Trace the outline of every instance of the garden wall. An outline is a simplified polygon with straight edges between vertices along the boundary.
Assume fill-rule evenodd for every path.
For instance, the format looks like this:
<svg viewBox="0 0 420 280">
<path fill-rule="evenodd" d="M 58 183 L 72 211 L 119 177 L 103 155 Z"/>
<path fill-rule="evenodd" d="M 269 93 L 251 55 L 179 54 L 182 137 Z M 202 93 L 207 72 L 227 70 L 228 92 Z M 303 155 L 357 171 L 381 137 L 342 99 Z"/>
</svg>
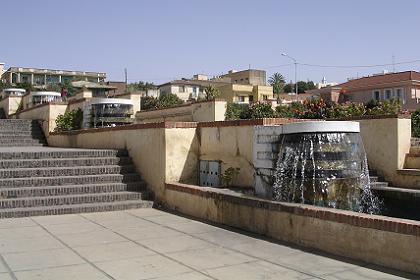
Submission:
<svg viewBox="0 0 420 280">
<path fill-rule="evenodd" d="M 190 122 L 220 121 L 225 119 L 226 106 L 226 102 L 221 100 L 214 100 L 210 101 L 206 101 L 193 103 L 170 108 L 152 110 L 142 111 L 138 111 L 136 114 L 136 123 L 141 123 L 160 122 L 167 121 Z"/>
</svg>

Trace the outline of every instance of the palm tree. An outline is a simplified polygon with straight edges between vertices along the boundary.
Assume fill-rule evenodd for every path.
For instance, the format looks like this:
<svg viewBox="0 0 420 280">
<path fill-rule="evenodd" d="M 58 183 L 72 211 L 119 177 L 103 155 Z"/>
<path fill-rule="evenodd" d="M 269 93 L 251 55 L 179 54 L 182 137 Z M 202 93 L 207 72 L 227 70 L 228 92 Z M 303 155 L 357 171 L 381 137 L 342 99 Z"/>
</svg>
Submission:
<svg viewBox="0 0 420 280">
<path fill-rule="evenodd" d="M 277 72 L 270 77 L 268 81 L 271 86 L 273 86 L 273 91 L 277 96 L 283 92 L 283 88 L 285 84 L 285 79 L 283 75 Z"/>
</svg>

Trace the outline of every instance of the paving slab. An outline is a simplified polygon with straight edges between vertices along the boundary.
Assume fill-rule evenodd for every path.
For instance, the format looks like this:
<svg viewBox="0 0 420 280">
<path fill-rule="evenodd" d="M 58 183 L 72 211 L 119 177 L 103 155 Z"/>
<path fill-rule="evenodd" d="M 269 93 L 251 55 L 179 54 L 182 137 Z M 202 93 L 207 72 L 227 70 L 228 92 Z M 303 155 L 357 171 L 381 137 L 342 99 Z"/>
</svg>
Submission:
<svg viewBox="0 0 420 280">
<path fill-rule="evenodd" d="M 84 221 L 84 222 L 57 224 L 48 225 L 44 226 L 51 234 L 59 236 L 61 235 L 72 234 L 76 234 L 87 233 L 96 231 L 101 230 L 103 230 L 103 227 L 101 226 L 88 221 Z"/>
<path fill-rule="evenodd" d="M 207 232 L 220 230 L 220 228 L 207 224 L 195 221 L 193 221 L 189 223 L 178 223 L 167 225 L 167 227 L 171 228 L 178 231 L 189 234 L 194 234 L 207 233 Z"/>
<path fill-rule="evenodd" d="M 193 267 L 198 270 L 201 270 L 226 266 L 254 261 L 257 259 L 238 253 L 234 252 L 230 250 L 218 247 L 213 247 L 215 248 L 199 249 L 179 252 L 166 254 L 170 257 L 177 260 L 186 265 Z"/>
<path fill-rule="evenodd" d="M 35 270 L 17 272 L 15 273 L 16 277 L 20 280 L 71 280 L 78 279 L 101 280 L 110 280 L 107 276 L 99 270 L 87 264 L 82 264 L 80 265 L 75 265 L 60 267 Z"/>
<path fill-rule="evenodd" d="M 7 269 L 1 260 L 0 261 L 0 273 L 5 273 L 9 271 Z"/>
<path fill-rule="evenodd" d="M 140 258 L 135 258 L 126 260 L 122 260 L 107 262 L 95 263 L 98 267 L 116 279 L 136 280 L 163 277 L 175 275 L 187 272 L 192 270 L 174 261 L 159 255 L 153 255 Z"/>
<path fill-rule="evenodd" d="M 218 230 L 206 232 L 207 233 L 193 234 L 193 236 L 194 236 L 200 239 L 201 239 L 214 243 L 228 247 L 243 243 L 254 242 L 255 238 L 234 232 L 223 229 L 218 229 Z"/>
<path fill-rule="evenodd" d="M 226 266 L 218 268 L 206 270 L 204 271 L 211 276 L 217 279 L 224 280 L 252 280 L 257 279 L 272 280 L 276 280 L 280 279 L 284 280 L 291 279 L 308 279 L 308 275 L 291 270 L 278 266 L 273 266 L 272 264 L 262 261 L 258 261 L 254 262 L 250 262 L 236 265 Z"/>
<path fill-rule="evenodd" d="M 143 247 L 133 242 L 127 241 L 121 242 L 104 244 L 89 246 L 73 248 L 76 252 L 91 262 L 98 262 L 114 260 L 127 259 L 146 256 L 153 255 L 156 253 Z"/>
<path fill-rule="evenodd" d="M 63 248 L 65 246 L 56 239 L 51 236 L 46 235 L 46 236 L 39 237 L 35 240 L 32 238 L 22 239 L 6 238 L 0 240 L 0 253 L 4 254 L 5 253 L 13 253 L 44 250 Z"/>
<path fill-rule="evenodd" d="M 28 270 L 41 269 L 46 268 L 63 266 L 72 265 L 85 263 L 85 261 L 69 249 L 65 248 L 66 249 L 57 249 L 37 251 L 31 251 L 19 253 L 12 253 L 2 254 L 5 260 L 11 269 L 13 271 Z"/>
<path fill-rule="evenodd" d="M 10 275 L 9 273 L 0 273 L 0 280 L 14 280 Z"/>
<path fill-rule="evenodd" d="M 29 226 L 37 226 L 37 225 L 32 219 L 28 218 L 14 218 L 12 219 L 0 219 L 0 229 L 5 228 L 28 227 Z"/>
<path fill-rule="evenodd" d="M 215 245 L 205 241 L 189 236 L 185 235 L 177 236 L 171 238 L 155 238 L 151 239 L 139 240 L 137 242 L 155 251 L 162 253 L 167 253 L 183 251 L 189 250 L 200 249 L 215 247 Z"/>
<path fill-rule="evenodd" d="M 128 239 L 133 240 L 141 240 L 157 238 L 174 238 L 178 236 L 184 235 L 184 234 L 178 231 L 171 229 L 159 226 L 152 226 L 154 227 L 138 228 L 121 228 L 117 230 L 116 231 L 121 235 Z"/>
<path fill-rule="evenodd" d="M 71 224 L 76 223 L 82 223 L 87 221 L 82 217 L 82 216 L 74 214 L 69 214 L 67 215 L 46 216 L 44 216 L 32 217 L 31 219 L 40 224 L 44 226 L 49 225 Z"/>
<path fill-rule="evenodd" d="M 59 235 L 59 239 L 66 244 L 71 247 L 76 247 L 87 246 L 97 244 L 103 244 L 115 242 L 121 242 L 126 240 L 119 235 L 104 229 L 96 230 L 96 231 L 71 234 Z"/>
</svg>

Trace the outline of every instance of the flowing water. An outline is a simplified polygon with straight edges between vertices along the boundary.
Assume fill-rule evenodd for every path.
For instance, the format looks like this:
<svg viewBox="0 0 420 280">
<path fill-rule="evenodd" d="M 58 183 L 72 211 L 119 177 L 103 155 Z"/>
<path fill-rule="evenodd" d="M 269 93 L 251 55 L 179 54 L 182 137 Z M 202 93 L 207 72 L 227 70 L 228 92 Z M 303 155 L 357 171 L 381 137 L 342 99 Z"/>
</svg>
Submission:
<svg viewBox="0 0 420 280">
<path fill-rule="evenodd" d="M 380 214 L 380 202 L 371 192 L 368 166 L 366 156 L 361 138 L 358 133 L 300 133 L 298 134 L 289 134 L 282 137 L 275 174 L 275 182 L 273 188 L 274 199 L 281 201 L 310 204 L 314 205 L 355 211 L 374 214 Z"/>
</svg>

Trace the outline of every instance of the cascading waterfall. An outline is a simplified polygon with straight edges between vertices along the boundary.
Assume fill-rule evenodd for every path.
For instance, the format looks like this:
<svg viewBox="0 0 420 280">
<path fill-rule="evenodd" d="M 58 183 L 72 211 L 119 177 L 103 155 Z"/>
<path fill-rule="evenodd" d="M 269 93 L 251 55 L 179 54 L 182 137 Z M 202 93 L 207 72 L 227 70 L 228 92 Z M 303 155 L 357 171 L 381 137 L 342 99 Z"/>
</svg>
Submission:
<svg viewBox="0 0 420 280">
<path fill-rule="evenodd" d="M 273 188 L 274 199 L 281 201 L 310 204 L 314 205 L 376 214 L 380 214 L 380 202 L 372 193 L 370 187 L 369 173 L 365 151 L 359 133 L 343 132 L 317 132 L 313 133 L 304 133 L 286 134 L 282 136 L 275 173 L 275 180 Z"/>
</svg>

